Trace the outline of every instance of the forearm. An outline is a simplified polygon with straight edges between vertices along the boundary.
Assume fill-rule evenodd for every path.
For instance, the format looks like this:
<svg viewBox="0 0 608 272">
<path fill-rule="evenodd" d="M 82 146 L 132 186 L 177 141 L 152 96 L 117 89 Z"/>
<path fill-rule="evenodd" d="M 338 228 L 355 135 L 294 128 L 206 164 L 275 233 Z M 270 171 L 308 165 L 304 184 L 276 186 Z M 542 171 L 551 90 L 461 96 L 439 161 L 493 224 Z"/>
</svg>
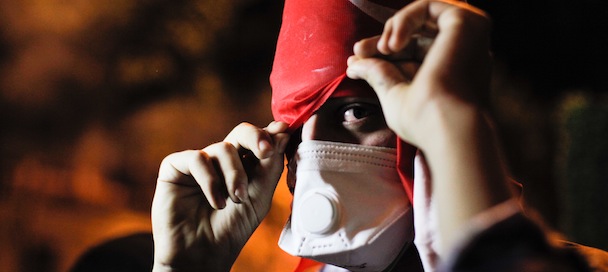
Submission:
<svg viewBox="0 0 608 272">
<path fill-rule="evenodd" d="M 436 127 L 432 142 L 424 150 L 431 172 L 433 183 L 433 200 L 436 204 L 438 212 L 439 234 L 441 243 L 440 254 L 444 254 L 451 249 L 458 238 L 459 232 L 474 216 L 487 209 L 507 200 L 511 195 L 506 182 L 506 174 L 501 161 L 499 150 L 493 130 L 481 111 L 469 106 L 450 108 L 444 104 L 435 117 Z"/>
</svg>

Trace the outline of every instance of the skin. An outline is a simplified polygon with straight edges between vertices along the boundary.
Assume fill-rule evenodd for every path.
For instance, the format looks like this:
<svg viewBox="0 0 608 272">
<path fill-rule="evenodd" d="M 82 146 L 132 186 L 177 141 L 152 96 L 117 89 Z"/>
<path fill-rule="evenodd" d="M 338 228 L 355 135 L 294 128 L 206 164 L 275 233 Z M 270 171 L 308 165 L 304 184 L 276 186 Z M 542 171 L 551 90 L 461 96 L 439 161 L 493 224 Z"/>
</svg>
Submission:
<svg viewBox="0 0 608 272">
<path fill-rule="evenodd" d="M 272 197 L 283 168 L 283 153 L 289 137 L 284 131 L 287 127 L 286 123 L 273 122 L 263 129 L 244 123 L 236 126 L 223 142 L 213 144 L 201 150 L 192 150 L 175 153 L 166 157 L 161 164 L 154 199 L 152 205 L 152 221 L 155 249 L 155 262 L 153 271 L 228 271 L 242 248 L 269 210 Z M 248 164 L 241 160 L 241 154 L 246 150 L 251 151 L 248 156 L 255 158 L 254 163 Z"/>
<path fill-rule="evenodd" d="M 395 147 L 396 139 L 394 132 L 387 127 L 380 104 L 377 98 L 350 96 L 349 97 L 331 98 L 308 120 L 304 124 L 302 128 L 302 140 L 320 140 L 375 146 Z"/>
<path fill-rule="evenodd" d="M 424 154 L 432 184 L 421 184 L 434 189 L 425 198 L 436 203 L 437 210 L 422 210 L 417 213 L 436 212 L 440 228 L 431 236 L 442 242 L 427 244 L 428 250 L 439 257 L 446 255 L 455 242 L 460 227 L 477 214 L 509 198 L 505 176 L 491 129 L 478 103 L 488 91 L 489 75 L 489 20 L 483 12 L 460 2 L 419 0 L 405 7 L 387 22 L 382 35 L 361 41 L 354 46 L 355 55 L 348 59 L 348 77 L 365 80 L 375 89 L 378 100 L 360 97 L 332 98 L 302 126 L 302 139 L 313 139 L 383 146 L 394 146 L 396 135 L 418 147 Z M 155 240 L 155 271 L 228 271 L 242 248 L 269 210 L 273 193 L 283 168 L 284 153 L 289 137 L 285 132 L 288 124 L 273 122 L 263 129 L 246 123 L 238 125 L 223 141 L 199 150 L 184 151 L 169 155 L 161 164 L 152 209 L 152 221 Z M 411 43 L 420 32 L 434 42 L 431 46 Z M 405 266 L 414 262 L 416 255 L 405 254 L 401 262 Z M 246 152 L 247 159 L 241 159 Z"/>
<path fill-rule="evenodd" d="M 387 22 L 382 35 L 361 41 L 354 46 L 355 55 L 349 58 L 347 74 L 350 78 L 366 80 L 376 91 L 385 113 L 387 124 L 401 138 L 416 146 L 423 152 L 433 184 L 422 186 L 434 188 L 428 200 L 435 203 L 439 228 L 435 238 L 439 241 L 431 250 L 440 256 L 446 256 L 458 239 L 460 229 L 476 215 L 485 210 L 505 201 L 511 197 L 506 181 L 506 176 L 492 129 L 480 105 L 489 89 L 489 73 L 490 69 L 489 40 L 490 23 L 488 17 L 481 11 L 463 3 L 450 1 L 417 1 L 401 10 Z M 427 52 L 422 63 L 412 63 L 411 59 L 404 64 L 402 57 L 413 35 L 429 31 L 436 34 L 432 47 L 421 51 Z M 411 78 L 413 66 L 415 75 Z"/>
</svg>

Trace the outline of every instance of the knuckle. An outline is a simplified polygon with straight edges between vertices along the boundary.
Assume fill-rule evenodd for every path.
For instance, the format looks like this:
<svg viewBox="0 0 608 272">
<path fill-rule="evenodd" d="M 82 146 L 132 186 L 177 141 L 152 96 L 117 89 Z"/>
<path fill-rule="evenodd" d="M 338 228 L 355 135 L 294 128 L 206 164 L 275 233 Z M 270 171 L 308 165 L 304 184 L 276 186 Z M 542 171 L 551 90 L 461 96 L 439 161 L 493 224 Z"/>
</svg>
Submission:
<svg viewBox="0 0 608 272">
<path fill-rule="evenodd" d="M 241 172 L 236 169 L 228 169 L 230 170 L 225 170 L 223 174 L 226 181 L 227 185 L 231 186 L 239 182 L 243 179 L 243 176 Z"/>
<path fill-rule="evenodd" d="M 240 128 L 249 127 L 253 125 L 247 122 L 243 122 L 239 123 L 236 127 L 236 128 Z"/>
<path fill-rule="evenodd" d="M 212 173 L 209 169 L 213 169 L 212 165 L 212 161 L 210 157 L 207 153 L 203 151 L 199 151 L 195 156 L 191 157 L 189 161 L 187 162 L 190 169 L 208 169 L 206 170 L 202 170 L 204 171 L 208 171 Z M 207 175 L 210 176 L 214 176 L 212 175 Z"/>
<path fill-rule="evenodd" d="M 177 153 L 173 153 L 168 155 L 163 158 L 160 164 L 160 168 L 162 169 L 166 167 L 166 166 L 171 164 L 171 163 L 175 158 Z"/>
<path fill-rule="evenodd" d="M 221 154 L 225 154 L 231 152 L 236 148 L 229 142 L 223 141 L 222 142 L 218 142 L 210 145 L 202 150 L 203 151 L 198 153 L 205 153 L 205 155 L 212 155 L 216 156 Z"/>
<path fill-rule="evenodd" d="M 460 6 L 455 6 L 447 13 L 451 16 L 446 16 L 443 21 L 444 25 L 445 25 L 451 28 L 466 29 L 473 29 L 477 31 L 482 30 L 489 30 L 491 27 L 491 21 L 488 15 L 484 12 L 480 10 L 470 7 L 468 8 Z"/>
<path fill-rule="evenodd" d="M 258 128 L 252 124 L 247 122 L 242 122 L 236 126 L 234 130 L 235 131 L 248 133 L 249 132 L 258 130 Z"/>
<path fill-rule="evenodd" d="M 217 183 L 221 181 L 216 171 L 214 166 L 213 168 L 213 163 L 211 159 L 207 153 L 203 151 L 199 151 L 197 155 L 193 157 L 189 163 L 191 168 L 199 167 L 206 170 L 202 171 L 200 177 L 204 179 L 200 181 L 201 185 L 206 187 L 208 189 L 212 188 Z"/>
<path fill-rule="evenodd" d="M 242 141 L 251 139 L 253 135 L 253 137 L 258 137 L 264 133 L 264 130 L 250 123 L 246 122 L 242 122 L 235 127 L 226 138 L 230 142 L 234 145 L 234 144 Z"/>
<path fill-rule="evenodd" d="M 229 142 L 222 141 L 222 142 L 215 143 L 214 146 L 215 150 L 220 153 L 226 153 L 230 152 L 236 148 Z"/>
<path fill-rule="evenodd" d="M 394 86 L 402 81 L 403 77 L 400 71 L 391 63 L 384 61 L 375 61 L 370 67 L 370 72 L 372 75 L 369 80 L 371 85 L 376 89 L 385 90 L 391 89 Z"/>
<path fill-rule="evenodd" d="M 181 180 L 186 176 L 190 176 L 190 174 L 192 167 L 192 154 L 197 151 L 190 150 L 188 151 L 184 151 L 173 153 L 165 157 L 161 162 L 159 167 L 159 171 L 157 179 L 157 182 L 177 182 Z"/>
<path fill-rule="evenodd" d="M 176 162 L 180 161 L 185 153 L 190 151 L 183 151 L 179 152 L 171 153 L 162 159 L 160 165 L 160 169 L 161 171 L 165 170 L 169 168 L 173 168 L 173 166 Z"/>
</svg>

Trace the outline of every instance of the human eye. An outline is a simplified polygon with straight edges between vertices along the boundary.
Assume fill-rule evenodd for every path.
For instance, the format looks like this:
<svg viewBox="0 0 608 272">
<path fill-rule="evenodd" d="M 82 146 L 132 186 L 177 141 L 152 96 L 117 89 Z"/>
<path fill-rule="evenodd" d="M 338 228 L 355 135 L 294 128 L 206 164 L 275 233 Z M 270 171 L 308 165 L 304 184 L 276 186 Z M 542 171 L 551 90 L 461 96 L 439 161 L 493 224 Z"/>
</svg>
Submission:
<svg viewBox="0 0 608 272">
<path fill-rule="evenodd" d="M 372 104 L 366 103 L 352 103 L 342 107 L 341 111 L 343 116 L 343 123 L 347 124 L 351 124 L 365 121 L 369 118 L 377 114 L 379 110 L 379 107 Z"/>
</svg>

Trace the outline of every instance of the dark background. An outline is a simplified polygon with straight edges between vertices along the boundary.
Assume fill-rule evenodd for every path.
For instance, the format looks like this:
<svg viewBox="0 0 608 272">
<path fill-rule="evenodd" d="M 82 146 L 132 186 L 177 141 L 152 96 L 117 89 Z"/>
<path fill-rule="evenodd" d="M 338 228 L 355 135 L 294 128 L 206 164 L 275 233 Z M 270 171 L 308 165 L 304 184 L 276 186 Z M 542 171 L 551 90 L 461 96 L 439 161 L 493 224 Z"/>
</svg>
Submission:
<svg viewBox="0 0 608 272">
<path fill-rule="evenodd" d="M 201 147 L 222 139 L 229 130 L 243 120 L 262 126 L 270 121 L 268 76 L 279 26 L 282 1 L 245 0 L 241 1 L 131 0 L 110 3 L 96 0 L 24 0 L 0 2 L 0 219 L 0 266 L 7 271 L 64 271 L 84 249 L 111 237 L 149 229 L 149 211 L 158 165 L 164 156 L 174 151 Z M 606 98 L 608 4 L 598 0 L 563 1 L 481 0 L 469 2 L 487 11 L 494 21 L 493 48 L 496 64 L 492 95 L 494 113 L 508 163 L 515 179 L 523 183 L 526 202 L 552 226 L 577 242 L 608 249 L 607 217 L 608 173 L 608 114 Z"/>
</svg>

